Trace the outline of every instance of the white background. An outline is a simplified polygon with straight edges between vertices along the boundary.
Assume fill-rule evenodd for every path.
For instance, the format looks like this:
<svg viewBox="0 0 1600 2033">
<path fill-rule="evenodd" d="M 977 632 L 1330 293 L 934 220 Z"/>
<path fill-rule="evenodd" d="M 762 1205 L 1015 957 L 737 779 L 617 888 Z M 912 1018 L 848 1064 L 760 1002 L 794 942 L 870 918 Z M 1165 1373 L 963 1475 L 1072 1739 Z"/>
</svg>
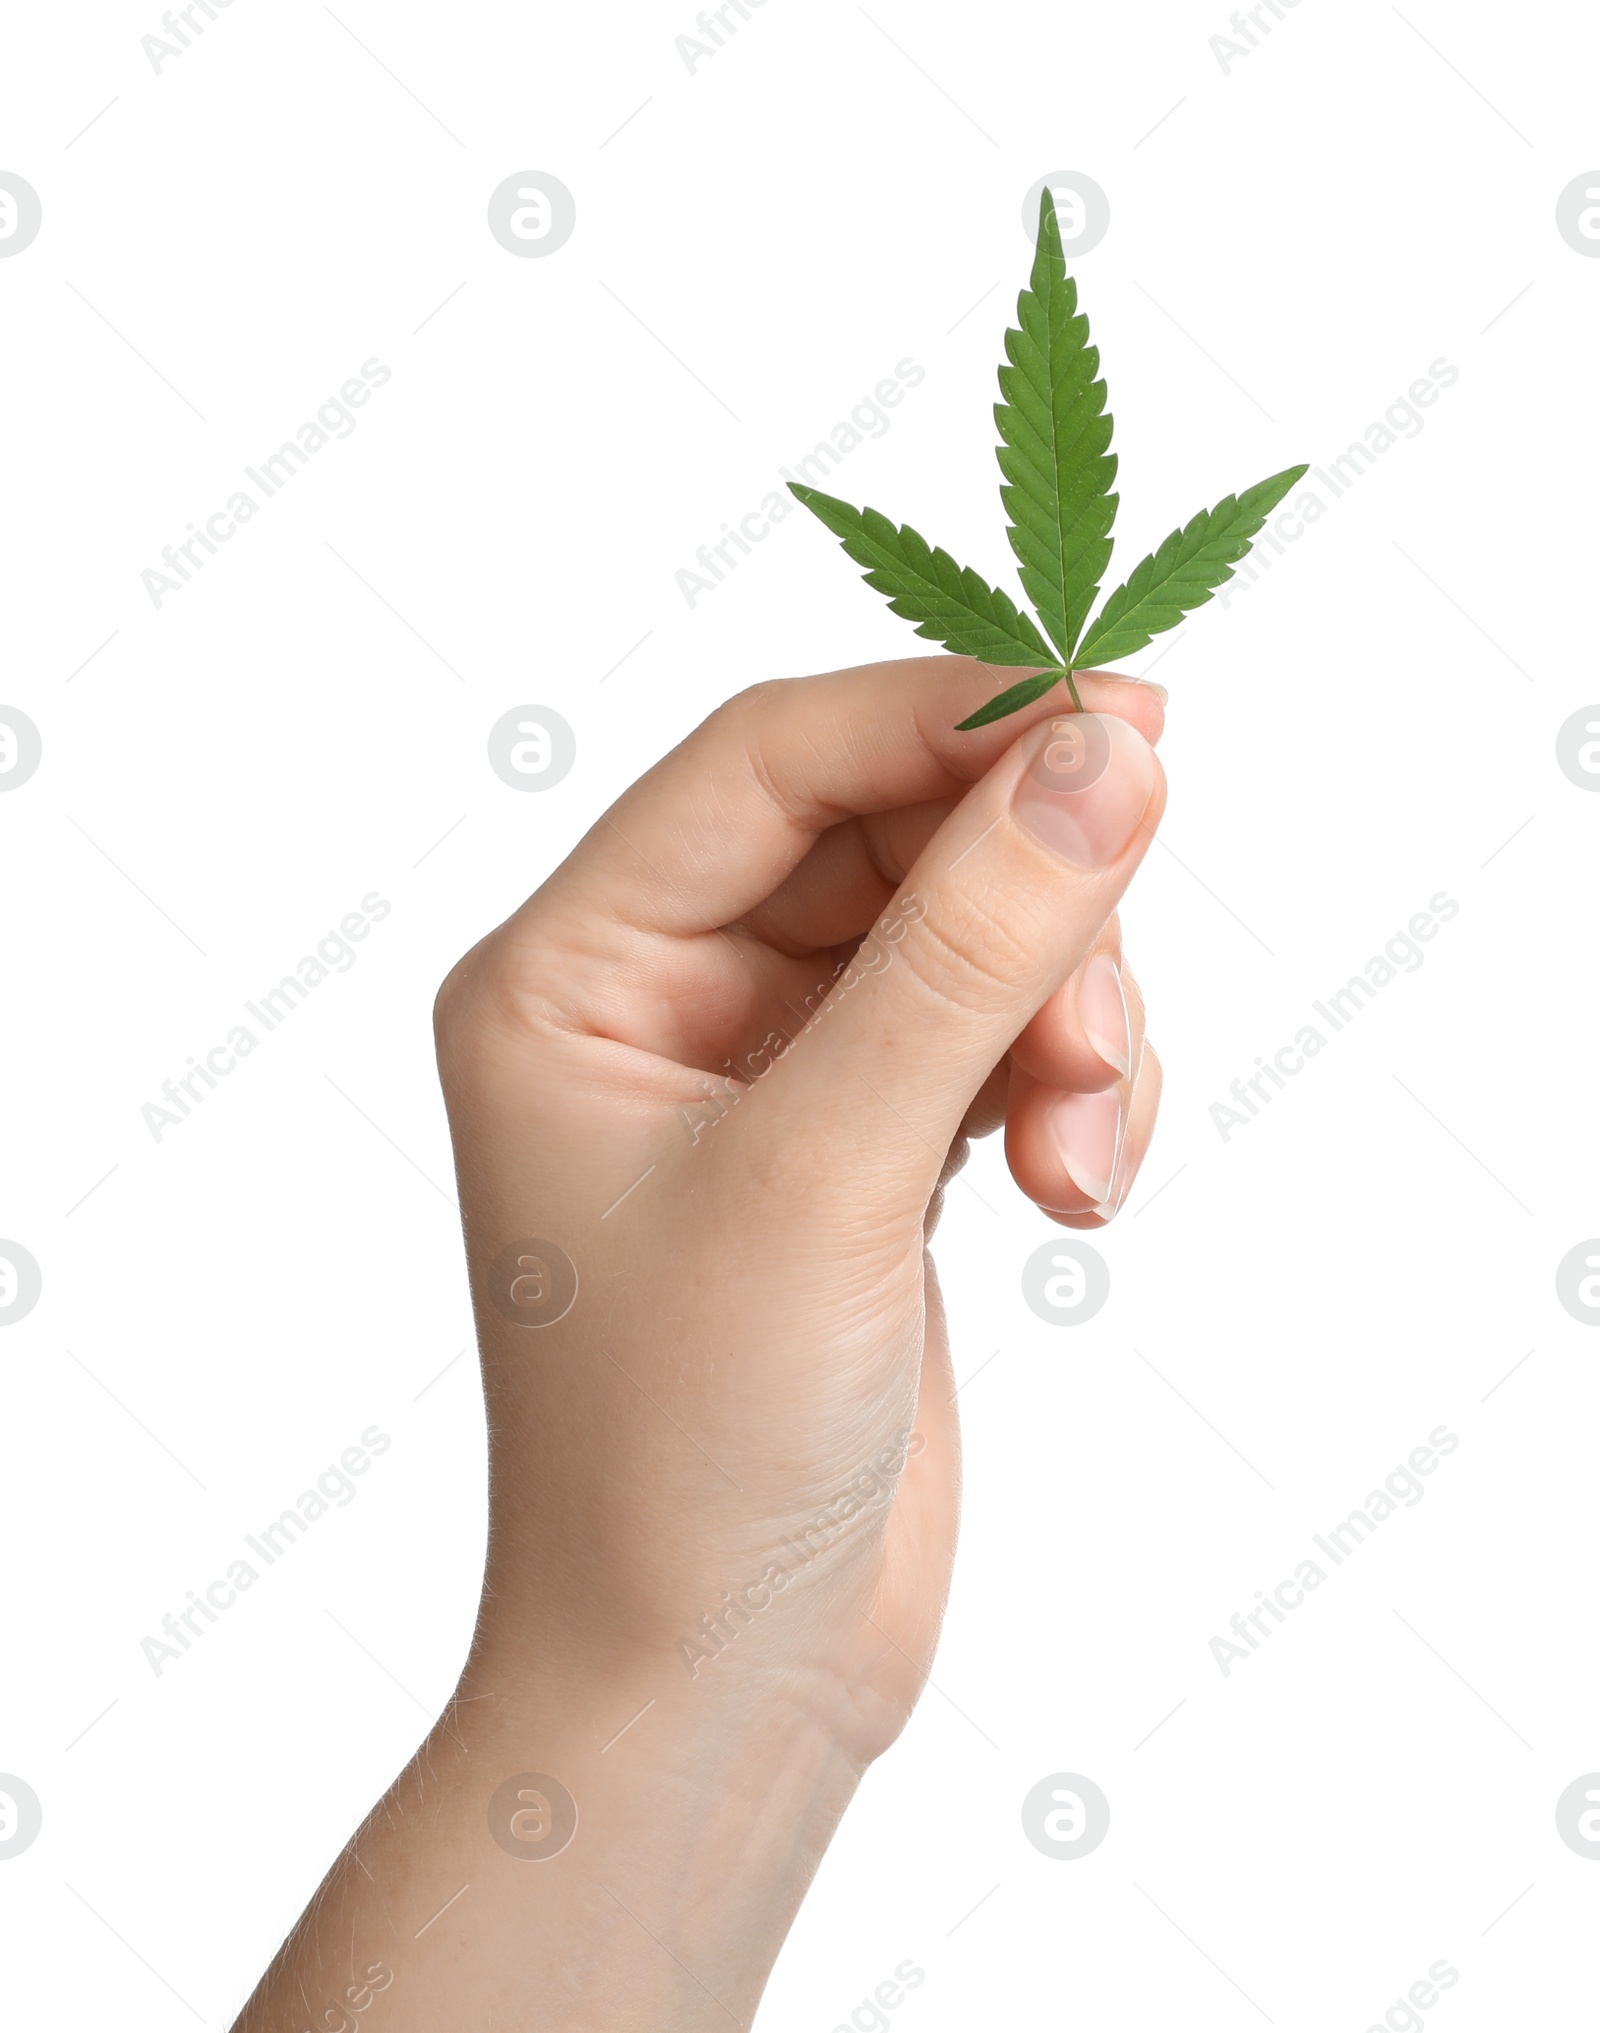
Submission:
<svg viewBox="0 0 1600 2033">
<path fill-rule="evenodd" d="M 44 230 L 0 270 L 5 654 L 0 696 L 42 729 L 43 766 L 0 805 L 7 977 L 1 1231 L 42 1263 L 43 1300 L 0 1336 L 0 1530 L 5 1545 L 0 1760 L 43 1800 L 39 1841 L 0 1867 L 0 1999 L 8 2025 L 224 2028 L 327 1863 L 450 1691 L 470 1632 L 484 1528 L 483 1418 L 460 1249 L 428 1024 L 435 984 L 644 766 L 738 687 L 917 648 L 815 524 L 797 514 L 691 610 L 673 577 L 906 357 L 927 376 L 836 482 L 1010 584 L 988 415 L 1002 332 L 1030 259 L 1020 207 L 1035 178 L 1072 168 L 1110 194 L 1110 232 L 1075 268 L 1110 381 L 1124 498 L 1115 576 L 1198 506 L 1301 458 L 1326 465 L 1441 358 L 1460 380 L 1256 585 L 1133 661 L 1169 684 L 1170 817 L 1124 916 L 1169 1079 L 1160 1131 L 1129 1210 L 1102 1241 L 1113 1293 L 1092 1323 L 1051 1329 L 1023 1305 L 1019 1268 L 1050 1230 L 983 1149 L 941 1230 L 969 1451 L 964 1540 L 933 1690 L 846 1820 L 772 1982 L 763 2026 L 829 2033 L 907 1956 L 927 1972 L 893 2027 L 1369 2028 L 1441 1957 L 1461 1975 L 1424 2017 L 1447 2032 L 1565 2023 L 1590 1994 L 1597 1869 L 1557 1837 L 1557 1794 L 1600 1764 L 1593 1593 L 1599 1337 L 1556 1303 L 1555 1263 L 1596 1230 L 1594 859 L 1600 804 L 1556 769 L 1557 727 L 1600 695 L 1592 638 L 1596 263 L 1558 237 L 1557 193 L 1593 166 L 1598 25 L 1586 10 L 1305 0 L 1224 71 L 1222 7 L 771 0 L 692 73 L 675 47 L 688 10 L 236 1 L 158 75 L 140 48 L 153 11 L 87 0 L 8 21 L 0 163 L 41 193 Z M 140 1644 L 374 1422 L 394 1445 L 331 1515 L 157 1679 Z M 1426 1488 L 1227 1678 L 1208 1645 L 1442 1422 L 1461 1440 Z M 372 890 L 393 909 L 339 973 L 159 1143 L 139 1112 Z M 139 577 L 371 357 L 393 378 L 201 574 L 156 609 Z M 1441 889 L 1460 914 L 1287 1089 L 1225 1143 L 1207 1112 Z M 1091 1775 L 1112 1802 L 1108 1841 L 1078 1863 L 1043 1858 L 1022 1837 L 1023 1794 L 1059 1771 Z M 530 702 L 572 722 L 578 763 L 558 788 L 520 795 L 486 766 L 489 725 Z M 528 168 L 571 187 L 578 229 L 551 257 L 516 260 L 485 229 L 488 192 Z"/>
</svg>

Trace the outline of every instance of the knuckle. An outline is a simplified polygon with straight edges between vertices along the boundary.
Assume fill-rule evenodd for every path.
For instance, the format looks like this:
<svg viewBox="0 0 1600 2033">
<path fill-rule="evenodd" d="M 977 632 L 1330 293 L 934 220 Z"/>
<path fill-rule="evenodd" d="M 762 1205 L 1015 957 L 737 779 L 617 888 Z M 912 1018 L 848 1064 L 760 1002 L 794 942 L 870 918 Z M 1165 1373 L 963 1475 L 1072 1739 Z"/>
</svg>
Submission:
<svg viewBox="0 0 1600 2033">
<path fill-rule="evenodd" d="M 534 987 L 541 970 L 531 967 L 500 931 L 479 940 L 448 972 L 434 997 L 433 1016 L 435 1043 L 441 1067 L 447 1074 L 464 1072 L 489 1039 L 527 1040 L 550 1014 L 547 1001 Z"/>
<path fill-rule="evenodd" d="M 469 974 L 476 948 L 456 962 L 443 979 L 435 995 L 432 1012 L 433 1028 L 436 1045 L 442 1049 L 460 1034 L 467 1022 L 470 993 Z"/>
<path fill-rule="evenodd" d="M 796 732 L 803 732 L 803 709 L 808 679 L 772 679 L 746 687 L 715 710 L 703 727 L 716 750 L 741 757 L 761 795 L 777 810 L 805 823 L 816 815 L 817 800 L 808 774 L 813 760 L 815 735 L 796 740 Z"/>
<path fill-rule="evenodd" d="M 992 1010 L 997 1001 L 1008 1001 L 1034 980 L 1038 958 L 1027 940 L 1020 937 L 969 895 L 946 897 L 917 924 L 915 937 L 906 937 L 900 948 L 907 970 L 919 985 L 942 1004 L 973 1013 Z"/>
<path fill-rule="evenodd" d="M 758 729 L 770 723 L 775 710 L 784 705 L 799 681 L 770 678 L 753 684 L 734 694 L 715 709 L 704 724 L 709 728 L 731 732 L 747 739 L 753 738 Z"/>
</svg>

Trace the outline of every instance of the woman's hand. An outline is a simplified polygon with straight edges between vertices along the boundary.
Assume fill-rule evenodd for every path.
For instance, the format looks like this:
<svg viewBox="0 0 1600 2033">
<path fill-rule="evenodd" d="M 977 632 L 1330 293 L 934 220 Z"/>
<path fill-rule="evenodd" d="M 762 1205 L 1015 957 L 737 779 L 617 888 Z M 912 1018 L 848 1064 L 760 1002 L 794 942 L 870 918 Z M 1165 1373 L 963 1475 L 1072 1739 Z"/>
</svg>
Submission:
<svg viewBox="0 0 1600 2033">
<path fill-rule="evenodd" d="M 1018 1186 L 1060 1223 L 1092 1228 L 1120 1206 L 1151 1135 L 1160 1081 L 1113 914 L 1164 806 L 1158 691 L 1111 678 L 1080 678 L 1084 717 L 1058 697 L 971 734 L 952 730 L 997 688 L 994 672 L 969 660 L 929 657 L 760 687 L 735 698 L 628 792 L 527 904 L 464 957 L 440 992 L 437 1021 L 490 1409 L 493 1508 L 483 1616 L 457 1704 L 335 1873 L 243 2024 L 332 1999 L 374 1959 L 395 1973 L 379 2012 L 388 2033 L 439 2023 L 661 2028 L 746 2025 L 801 1894 L 861 1771 L 901 1730 L 931 1663 L 956 1537 L 958 1454 L 949 1351 L 926 1240 L 969 1136 L 1004 1126 Z"/>
</svg>

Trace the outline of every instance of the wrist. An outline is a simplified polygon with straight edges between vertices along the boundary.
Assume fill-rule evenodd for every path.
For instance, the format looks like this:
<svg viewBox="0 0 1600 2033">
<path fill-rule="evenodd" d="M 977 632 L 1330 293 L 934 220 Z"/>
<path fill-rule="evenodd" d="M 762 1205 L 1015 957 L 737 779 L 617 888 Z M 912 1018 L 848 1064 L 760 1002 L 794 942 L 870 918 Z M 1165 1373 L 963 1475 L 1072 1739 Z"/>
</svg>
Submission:
<svg viewBox="0 0 1600 2033">
<path fill-rule="evenodd" d="M 862 1774 L 833 1725 L 830 1694 L 732 1681 L 714 1690 L 691 1681 L 653 1689 L 634 1679 L 583 1685 L 559 1667 L 500 1671 L 487 1647 L 465 1675 L 459 1697 L 417 1759 L 414 1776 L 459 1833 L 467 1895 L 500 1908 L 500 1924 L 521 1944 L 522 1984 L 508 1996 L 535 2023 L 571 2024 L 618 2033 L 747 2025 L 807 1887 Z M 437 1896 L 418 1901 L 420 1926 L 456 1889 L 435 1869 Z M 396 1972 L 403 1979 L 407 1948 L 395 1945 Z"/>
<path fill-rule="evenodd" d="M 382 1990 L 380 2033 L 430 2033 L 441 2024 L 562 2025 L 597 2033 L 706 2033 L 751 2024 L 767 1975 L 862 1769 L 803 1690 L 753 1692 L 748 1678 L 714 1691 L 689 1681 L 653 1694 L 632 1680 L 587 1680 L 559 1658 L 529 1664 L 497 1653 L 489 1617 L 452 1705 L 341 1858 L 240 2020 L 235 2033 L 268 2033 L 325 1999 L 324 2026 L 348 2024 L 351 1997 Z"/>
</svg>

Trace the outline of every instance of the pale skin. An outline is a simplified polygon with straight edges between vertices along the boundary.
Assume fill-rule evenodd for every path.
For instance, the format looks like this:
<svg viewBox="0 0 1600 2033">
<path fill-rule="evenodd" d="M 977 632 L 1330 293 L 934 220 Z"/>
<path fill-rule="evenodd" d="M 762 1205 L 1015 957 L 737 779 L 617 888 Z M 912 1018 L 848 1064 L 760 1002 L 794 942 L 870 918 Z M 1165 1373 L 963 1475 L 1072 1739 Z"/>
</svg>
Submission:
<svg viewBox="0 0 1600 2033">
<path fill-rule="evenodd" d="M 1151 1139 L 1161 1078 L 1114 914 L 1164 809 L 1159 689 L 1080 673 L 1081 720 L 1060 688 L 1023 713 L 963 735 L 954 726 L 1018 674 L 932 656 L 753 688 L 721 709 L 633 787 L 516 914 L 467 953 L 440 990 L 436 1022 L 478 1321 L 491 1435 L 491 1528 L 481 1619 L 455 1701 L 329 1874 L 239 2020 L 236 2032 L 550 2028 L 688 2033 L 751 2024 L 771 1965 L 859 1777 L 903 1729 L 932 1662 L 955 1549 L 960 1467 L 951 1360 L 927 1239 L 968 1138 L 1003 1127 L 1012 1177 L 1052 1222 L 1091 1231 L 1116 1215 Z M 503 1268 L 508 1244 L 553 1243 L 578 1276 L 571 1309 L 543 1326 L 506 1314 L 495 1291 L 534 1312 L 564 1304 L 560 1264 Z M 576 1833 L 553 1856 L 526 1854 L 565 1833 L 563 1791 L 577 1809 Z"/>
</svg>

